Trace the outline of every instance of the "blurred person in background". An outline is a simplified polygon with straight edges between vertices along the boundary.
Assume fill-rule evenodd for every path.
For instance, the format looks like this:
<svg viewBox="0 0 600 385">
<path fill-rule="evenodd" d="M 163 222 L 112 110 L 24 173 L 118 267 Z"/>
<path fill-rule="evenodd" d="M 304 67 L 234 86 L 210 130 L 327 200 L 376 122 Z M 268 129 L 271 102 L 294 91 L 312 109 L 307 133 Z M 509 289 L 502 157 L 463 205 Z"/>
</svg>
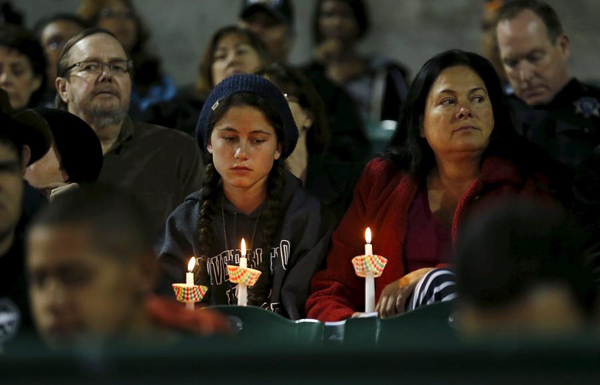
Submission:
<svg viewBox="0 0 600 385">
<path fill-rule="evenodd" d="M 352 161 L 364 164 L 370 155 L 371 147 L 366 135 L 365 128 L 356 105 L 351 96 L 341 87 L 336 85 L 321 73 L 311 72 L 306 72 L 325 104 L 328 123 L 332 134 L 329 152 L 342 161 Z M 293 5 L 290 0 L 261 1 L 251 0 L 242 0 L 239 25 L 250 30 L 263 40 L 275 61 L 286 64 L 295 39 L 294 22 L 295 15 Z"/>
<path fill-rule="evenodd" d="M 41 195 L 36 193 L 22 178 L 26 167 L 38 160 L 50 149 L 51 135 L 43 121 L 33 119 L 23 124 L 13 118 L 6 92 L 0 89 L 0 321 L 0 345 L 15 337 L 21 331 L 32 327 L 25 277 L 24 258 L 24 248 L 25 234 L 32 217 L 46 201 Z"/>
<path fill-rule="evenodd" d="M 376 150 L 382 151 L 393 133 L 395 125 L 384 126 L 380 123 L 385 120 L 397 122 L 402 104 L 406 98 L 408 90 L 407 70 L 404 66 L 387 57 L 376 55 L 364 55 L 358 51 L 358 43 L 368 33 L 370 26 L 368 4 L 361 0 L 321 0 L 316 2 L 313 17 L 313 41 L 314 47 L 313 60 L 305 66 L 305 71 L 319 73 L 344 88 L 354 98 L 372 141 L 381 141 Z"/>
<path fill-rule="evenodd" d="M 458 297 L 457 324 L 461 332 L 469 337 L 522 336 L 529 338 L 570 334 L 585 331 L 589 326 L 595 310 L 597 293 L 593 283 L 591 270 L 582 257 L 582 251 L 576 231 L 569 227 L 564 210 L 539 202 L 514 198 L 489 208 L 467 222 L 456 241 L 455 264 Z"/>
<path fill-rule="evenodd" d="M 554 158 L 571 168 L 576 167 L 600 142 L 600 89 L 585 84 L 569 75 L 568 61 L 571 53 L 570 41 L 556 12 L 545 2 L 534 0 L 524 0 L 507 3 L 498 12 L 496 31 L 501 59 L 512 88 L 512 93 L 509 98 L 516 115 L 517 130 L 529 140 L 542 148 Z"/>
<path fill-rule="evenodd" d="M 260 69 L 257 74 L 265 77 L 277 86 L 283 93 L 292 112 L 299 134 L 298 142 L 294 151 L 285 161 L 286 169 L 300 179 L 307 190 L 320 199 L 321 203 L 335 214 L 338 220 L 342 217 L 350 203 L 354 186 L 362 171 L 362 165 L 350 162 L 342 162 L 329 154 L 328 149 L 331 136 L 325 115 L 325 107 L 313 84 L 300 70 L 278 63 L 274 63 Z"/>
<path fill-rule="evenodd" d="M 181 329 L 202 334 L 209 334 L 227 329 L 226 321 L 218 315 L 209 311 L 188 311 L 181 303 L 151 295 L 158 278 L 158 263 L 152 251 L 153 234 L 149 219 L 137 201 L 126 193 L 107 186 L 95 185 L 64 193 L 37 216 L 31 227 L 27 242 L 27 266 L 32 312 L 39 335 L 45 343 L 52 347 L 87 347 L 117 342 L 146 340 L 164 343 L 173 340 L 175 329 Z"/>
<path fill-rule="evenodd" d="M 130 115 L 135 119 L 139 119 L 144 111 L 152 104 L 172 99 L 176 93 L 176 87 L 173 80 L 167 75 L 162 72 L 160 59 L 149 52 L 146 44 L 150 38 L 150 30 L 143 21 L 132 0 L 82 0 L 77 13 L 92 26 L 102 28 L 112 32 L 123 46 L 133 61 L 133 86 L 131 94 L 131 102 Z"/>
<path fill-rule="evenodd" d="M 503 83 L 508 83 L 508 81 L 500 55 L 498 45 L 496 33 L 496 19 L 500 8 L 506 3 L 510 2 L 512 0 L 485 0 L 484 8 L 481 20 L 481 45 L 484 58 L 485 56 L 492 63 L 499 77 Z"/>
<path fill-rule="evenodd" d="M 149 107 L 142 119 L 147 122 L 171 128 L 175 128 L 194 136 L 199 115 L 206 98 L 215 85 L 228 76 L 239 73 L 251 73 L 272 61 L 271 56 L 263 42 L 249 30 L 234 26 L 225 26 L 216 31 L 211 38 L 198 67 L 198 73 L 196 83 L 192 86 L 180 90 L 175 98 L 169 101 L 156 104 Z"/>
<path fill-rule="evenodd" d="M 546 161 L 536 157 L 514 131 L 505 97 L 497 75 L 490 62 L 477 54 L 452 49 L 439 54 L 426 62 L 412 83 L 401 117 L 400 123 L 387 154 L 370 162 L 357 184 L 353 202 L 334 234 L 325 269 L 314 275 L 311 285 L 311 294 L 306 304 L 308 317 L 326 321 L 336 321 L 351 317 L 364 309 L 364 280 L 355 275 L 351 259 L 364 253 L 364 233 L 367 225 L 373 230 L 373 251 L 389 259 L 386 268 L 376 282 L 375 291 L 379 316 L 389 317 L 421 305 L 430 299 L 419 296 L 419 301 L 409 301 L 419 281 L 436 267 L 450 263 L 451 251 L 460 224 L 470 215 L 477 215 L 479 206 L 511 194 L 544 198 L 551 196 L 552 191 L 542 168 Z"/>
<path fill-rule="evenodd" d="M 183 202 L 185 197 L 200 188 L 203 169 L 199 150 L 194 140 L 181 132 L 139 122 L 133 122 L 128 115 L 131 89 L 131 61 L 123 47 L 112 33 L 101 29 L 87 29 L 67 42 L 59 59 L 57 85 L 60 107 L 76 115 L 92 127 L 99 139 L 104 157 L 102 168 L 98 181 L 113 184 L 125 190 L 131 191 L 145 206 L 151 214 L 156 232 L 160 229 L 173 209 Z"/>
<path fill-rule="evenodd" d="M 42 102 L 47 80 L 46 58 L 43 49 L 32 33 L 21 27 L 7 24 L 0 26 L 0 87 L 8 93 L 12 110 L 18 110 L 35 107 Z"/>
<path fill-rule="evenodd" d="M 103 158 L 101 145 L 93 129 L 81 119 L 67 111 L 45 108 L 39 108 L 32 110 L 26 110 L 19 113 L 14 117 L 19 121 L 25 123 L 31 120 L 43 120 L 52 134 L 52 143 L 50 149 L 43 157 L 26 168 L 24 178 L 35 188 L 46 195 L 51 201 L 58 194 L 82 184 L 95 183 L 100 174 Z"/>
<path fill-rule="evenodd" d="M 60 13 L 43 18 L 37 22 L 34 28 L 34 34 L 41 44 L 45 51 L 47 60 L 47 76 L 48 80 L 43 105 L 45 107 L 53 107 L 56 96 L 55 80 L 57 76 L 57 66 L 59 57 L 63 47 L 68 40 L 88 27 L 87 23 L 77 15 L 64 13 Z"/>
</svg>

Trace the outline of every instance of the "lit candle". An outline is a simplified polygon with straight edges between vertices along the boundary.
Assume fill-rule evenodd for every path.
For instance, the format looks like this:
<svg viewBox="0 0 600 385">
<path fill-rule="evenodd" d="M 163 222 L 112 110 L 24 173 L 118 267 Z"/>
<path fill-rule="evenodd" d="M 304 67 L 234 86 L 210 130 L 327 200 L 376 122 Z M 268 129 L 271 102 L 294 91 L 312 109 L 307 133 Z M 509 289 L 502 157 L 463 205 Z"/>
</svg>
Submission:
<svg viewBox="0 0 600 385">
<path fill-rule="evenodd" d="M 242 283 L 238 283 L 238 306 L 247 306 L 247 286 Z M 242 237 L 241 246 L 241 256 L 239 264 L 240 268 L 247 268 L 246 248 L 246 244 L 244 239 Z"/>
<path fill-rule="evenodd" d="M 372 272 L 366 272 L 365 291 L 365 312 L 367 313 L 375 311 L 375 293 L 374 276 Z M 365 238 L 366 242 L 365 247 L 365 256 L 372 256 L 373 254 L 371 240 L 371 231 L 368 226 L 365 232 Z"/>
<path fill-rule="evenodd" d="M 188 271 L 186 274 L 186 285 L 190 286 L 194 286 L 195 283 L 193 270 L 196 264 L 196 257 L 191 257 L 188 263 Z M 186 308 L 190 310 L 194 310 L 194 302 L 186 302 Z"/>
<path fill-rule="evenodd" d="M 371 232 L 370 227 L 367 227 L 366 231 L 365 232 L 365 237 L 366 241 L 365 248 L 365 255 L 373 255 L 372 247 L 371 242 Z"/>
</svg>

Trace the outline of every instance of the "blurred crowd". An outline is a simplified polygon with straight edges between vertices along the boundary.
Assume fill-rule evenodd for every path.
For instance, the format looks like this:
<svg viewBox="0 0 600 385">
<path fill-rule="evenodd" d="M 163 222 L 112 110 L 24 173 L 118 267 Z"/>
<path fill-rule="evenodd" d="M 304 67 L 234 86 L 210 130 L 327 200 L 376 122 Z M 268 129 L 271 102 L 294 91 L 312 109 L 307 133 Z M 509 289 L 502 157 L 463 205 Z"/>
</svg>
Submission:
<svg viewBox="0 0 600 385">
<path fill-rule="evenodd" d="M 436 54 L 411 78 L 405 65 L 391 57 L 364 53 L 357 47 L 371 27 L 369 8 L 379 4 L 364 0 L 318 0 L 312 16 L 312 57 L 299 67 L 288 63 L 297 21 L 292 0 L 239 0 L 238 22 L 214 31 L 197 66 L 195 82 L 179 88 L 147 45 L 152 31 L 138 10 L 145 2 L 126 0 L 84 0 L 70 13 L 49 14 L 27 30 L 17 4 L 1 2 L 0 19 L 0 348 L 32 334 L 46 346 L 103 345 L 119 339 L 151 338 L 167 345 L 184 333 L 205 335 L 228 333 L 229 323 L 211 305 L 238 305 L 245 285 L 231 281 L 234 266 L 260 272 L 260 278 L 247 286 L 247 303 L 293 320 L 309 318 L 325 322 L 360 317 L 394 317 L 437 302 L 455 302 L 459 333 L 469 337 L 496 335 L 564 335 L 600 332 L 600 89 L 576 79 L 569 71 L 570 39 L 553 7 L 539 0 L 486 0 L 481 32 L 484 56 L 456 49 Z M 365 279 L 355 271 L 353 257 L 365 256 L 366 265 L 378 263 L 370 254 L 386 257 L 386 266 L 375 274 L 374 308 L 370 308 Z M 194 275 L 191 285 L 205 291 L 194 312 L 175 300 L 172 284 L 184 282 L 186 272 Z M 365 240 L 367 226 L 374 234 Z"/>
</svg>

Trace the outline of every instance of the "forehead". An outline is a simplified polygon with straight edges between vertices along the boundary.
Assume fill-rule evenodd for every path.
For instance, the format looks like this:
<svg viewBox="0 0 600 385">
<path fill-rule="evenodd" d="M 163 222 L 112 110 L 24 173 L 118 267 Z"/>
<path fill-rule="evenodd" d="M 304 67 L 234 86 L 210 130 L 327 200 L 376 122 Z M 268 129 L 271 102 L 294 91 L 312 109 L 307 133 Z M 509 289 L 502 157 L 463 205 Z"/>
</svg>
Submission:
<svg viewBox="0 0 600 385">
<path fill-rule="evenodd" d="M 503 20 L 498 23 L 497 30 L 498 43 L 501 45 L 501 48 L 527 44 L 541 41 L 550 43 L 547 27 L 541 18 L 531 10 L 524 10 L 511 20 Z"/>
<path fill-rule="evenodd" d="M 271 124 L 262 111 L 250 106 L 232 106 L 224 113 L 220 120 L 216 122 L 215 127 L 216 130 L 221 129 L 232 128 L 240 132 L 249 132 L 258 130 L 272 133 L 276 133 Z"/>
<path fill-rule="evenodd" d="M 451 90 L 456 92 L 465 91 L 469 91 L 474 88 L 479 87 L 484 88 L 487 92 L 487 89 L 483 80 L 472 68 L 465 66 L 453 66 L 445 69 L 440 73 L 431 87 L 429 95 L 434 95 L 445 90 Z"/>
<path fill-rule="evenodd" d="M 98 33 L 85 38 L 76 43 L 70 50 L 71 61 L 74 62 L 91 59 L 109 60 L 118 59 L 127 59 L 127 56 L 121 44 L 113 37 L 105 33 Z"/>
<path fill-rule="evenodd" d="M 17 50 L 13 48 L 5 46 L 0 46 L 0 61 L 9 62 L 18 62 L 29 63 L 29 58 L 25 55 Z"/>
<path fill-rule="evenodd" d="M 218 41 L 217 40 L 216 48 L 219 48 L 225 46 L 234 45 L 240 43 L 249 43 L 248 39 L 246 37 L 239 34 L 235 32 L 230 32 L 220 37 Z"/>
<path fill-rule="evenodd" d="M 69 35 L 73 36 L 84 29 L 77 23 L 73 21 L 67 20 L 57 20 L 52 22 L 51 22 L 43 29 L 42 36 L 42 41 L 44 41 L 55 35 Z"/>
</svg>

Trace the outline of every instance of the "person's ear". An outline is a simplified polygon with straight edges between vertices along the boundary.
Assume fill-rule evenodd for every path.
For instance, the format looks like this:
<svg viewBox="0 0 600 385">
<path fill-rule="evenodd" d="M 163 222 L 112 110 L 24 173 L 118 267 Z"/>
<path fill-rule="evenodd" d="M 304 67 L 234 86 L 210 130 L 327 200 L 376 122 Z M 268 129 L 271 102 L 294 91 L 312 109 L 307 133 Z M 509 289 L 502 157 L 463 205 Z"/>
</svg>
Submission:
<svg viewBox="0 0 600 385">
<path fill-rule="evenodd" d="M 212 155 L 213 153 L 212 145 L 211 143 L 211 139 L 209 136 L 208 141 L 208 143 L 206 147 L 208 153 Z"/>
<path fill-rule="evenodd" d="M 55 85 L 57 92 L 61 99 L 64 103 L 68 103 L 69 102 L 68 97 L 68 82 L 65 78 L 61 77 L 57 77 L 55 81 Z"/>
<path fill-rule="evenodd" d="M 42 83 L 43 77 L 39 75 L 38 75 L 33 78 L 33 81 L 31 89 L 32 93 L 36 92 L 40 88 Z"/>
<path fill-rule="evenodd" d="M 27 167 L 31 158 L 31 150 L 29 146 L 27 145 L 23 145 L 22 152 L 22 172 L 24 176 Z"/>
<path fill-rule="evenodd" d="M 278 142 L 277 147 L 274 155 L 274 159 L 277 160 L 281 157 L 282 149 L 282 144 Z"/>
<path fill-rule="evenodd" d="M 564 59 L 566 60 L 569 58 L 570 54 L 570 41 L 567 35 L 565 34 L 561 34 L 557 39 L 557 44 L 558 44 Z"/>
<path fill-rule="evenodd" d="M 133 273 L 132 281 L 138 284 L 136 286 L 140 289 L 141 293 L 149 294 L 155 289 L 158 283 L 160 274 L 160 269 L 156 259 L 150 249 L 146 254 L 137 260 L 132 267 Z"/>
<path fill-rule="evenodd" d="M 306 118 L 303 125 L 303 128 L 307 130 L 311 128 L 313 126 L 314 122 L 314 117 L 313 113 L 307 110 L 305 110 Z"/>
</svg>

